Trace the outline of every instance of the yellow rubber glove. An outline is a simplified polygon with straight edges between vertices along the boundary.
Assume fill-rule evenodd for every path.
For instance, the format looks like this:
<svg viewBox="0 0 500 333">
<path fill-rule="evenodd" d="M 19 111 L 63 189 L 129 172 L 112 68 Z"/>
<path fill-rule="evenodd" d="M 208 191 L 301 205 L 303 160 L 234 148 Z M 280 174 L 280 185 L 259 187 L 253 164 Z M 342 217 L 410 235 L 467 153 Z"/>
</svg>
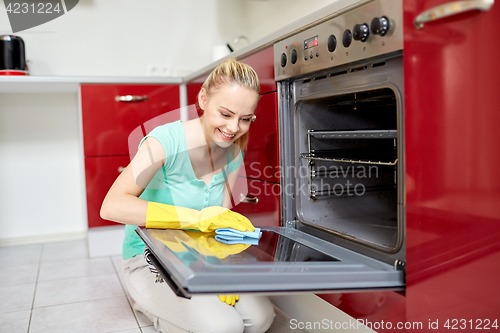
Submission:
<svg viewBox="0 0 500 333">
<path fill-rule="evenodd" d="M 197 231 L 192 231 L 172 230 L 167 232 L 159 230 L 151 230 L 150 233 L 154 238 L 159 240 L 170 249 L 175 252 L 183 252 L 187 251 L 186 246 L 193 248 L 199 253 L 206 256 L 215 256 L 220 259 L 223 259 L 230 255 L 239 253 L 248 248 L 251 244 L 234 244 L 230 245 L 221 243 L 215 240 L 215 232 L 205 233 Z"/>
<path fill-rule="evenodd" d="M 205 208 L 200 211 L 193 209 L 152 202 L 148 202 L 146 221 L 146 228 L 167 229 L 193 229 L 205 232 L 210 232 L 220 228 L 233 228 L 242 231 L 253 231 L 256 229 L 247 218 L 240 214 L 223 207 L 215 206 Z"/>
<path fill-rule="evenodd" d="M 238 302 L 239 298 L 239 295 L 219 295 L 219 300 L 229 305 L 234 306 L 237 300 Z"/>
</svg>

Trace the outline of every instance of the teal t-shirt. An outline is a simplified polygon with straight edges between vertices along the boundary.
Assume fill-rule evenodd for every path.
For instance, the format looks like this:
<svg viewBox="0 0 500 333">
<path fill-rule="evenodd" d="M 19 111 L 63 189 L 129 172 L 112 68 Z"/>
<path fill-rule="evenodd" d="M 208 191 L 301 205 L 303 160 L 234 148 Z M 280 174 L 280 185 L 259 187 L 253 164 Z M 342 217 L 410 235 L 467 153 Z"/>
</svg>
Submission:
<svg viewBox="0 0 500 333">
<path fill-rule="evenodd" d="M 166 157 L 164 166 L 159 169 L 139 198 L 149 201 L 190 208 L 198 210 L 211 206 L 221 206 L 223 202 L 224 176 L 223 172 L 214 175 L 209 185 L 202 180 L 197 179 L 191 164 L 185 138 L 184 128 L 180 120 L 154 128 L 141 142 L 140 146 L 147 137 L 153 137 L 159 141 L 164 148 Z M 127 259 L 143 253 L 145 245 L 135 232 L 136 226 L 126 224 L 122 258 Z M 233 160 L 229 153 L 226 176 L 237 169 L 243 160 L 243 153 Z"/>
</svg>

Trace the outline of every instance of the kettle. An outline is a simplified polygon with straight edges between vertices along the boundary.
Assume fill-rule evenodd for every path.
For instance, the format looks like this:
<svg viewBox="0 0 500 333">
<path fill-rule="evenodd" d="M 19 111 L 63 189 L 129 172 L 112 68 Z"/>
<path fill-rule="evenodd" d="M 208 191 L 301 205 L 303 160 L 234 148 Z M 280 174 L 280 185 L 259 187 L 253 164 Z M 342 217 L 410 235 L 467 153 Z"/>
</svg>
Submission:
<svg viewBox="0 0 500 333">
<path fill-rule="evenodd" d="M 27 75 L 28 73 L 26 66 L 25 49 L 25 45 L 23 40 L 21 37 L 13 35 L 0 35 L 0 75 Z"/>
</svg>

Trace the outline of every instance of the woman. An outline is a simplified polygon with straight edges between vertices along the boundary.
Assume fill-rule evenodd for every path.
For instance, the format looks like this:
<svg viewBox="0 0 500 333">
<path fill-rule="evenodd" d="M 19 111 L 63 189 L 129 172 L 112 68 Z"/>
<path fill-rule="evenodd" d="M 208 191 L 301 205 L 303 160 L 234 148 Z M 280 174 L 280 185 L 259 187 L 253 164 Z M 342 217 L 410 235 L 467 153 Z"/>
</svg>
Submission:
<svg viewBox="0 0 500 333">
<path fill-rule="evenodd" d="M 165 227 L 210 230 L 220 227 L 234 227 L 244 231 L 254 229 L 245 217 L 228 210 L 231 206 L 231 188 L 235 182 L 242 163 L 243 152 L 248 141 L 248 133 L 260 95 L 260 89 L 257 75 L 251 67 L 232 59 L 225 61 L 215 68 L 203 85 L 197 97 L 197 103 L 203 115 L 198 119 L 171 123 L 156 128 L 142 140 L 138 152 L 129 165 L 119 176 L 107 194 L 101 209 L 101 218 L 126 224 L 123 248 L 123 272 L 128 291 L 135 302 L 134 309 L 142 312 L 152 320 L 156 329 L 162 332 L 265 332 L 272 323 L 275 314 L 272 305 L 267 297 L 250 295 L 219 297 L 215 295 L 193 296 L 190 300 L 177 297 L 166 283 L 155 283 L 155 276 L 151 273 L 143 255 L 145 245 L 134 232 L 136 226 L 162 225 L 172 220 L 172 216 L 179 216 L 177 225 L 165 225 Z M 207 221 L 208 214 L 210 223 L 197 223 L 201 220 Z M 188 226 L 181 221 L 190 221 Z M 237 224 L 226 225 L 230 221 Z"/>
</svg>

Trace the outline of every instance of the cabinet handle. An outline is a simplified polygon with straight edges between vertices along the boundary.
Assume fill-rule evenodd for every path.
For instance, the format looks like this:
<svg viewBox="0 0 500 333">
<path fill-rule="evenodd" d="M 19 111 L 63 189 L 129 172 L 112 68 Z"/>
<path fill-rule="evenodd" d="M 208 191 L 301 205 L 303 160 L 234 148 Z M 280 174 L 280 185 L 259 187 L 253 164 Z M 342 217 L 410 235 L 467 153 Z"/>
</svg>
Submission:
<svg viewBox="0 0 500 333">
<path fill-rule="evenodd" d="M 257 197 L 248 197 L 241 193 L 240 196 L 240 202 L 245 203 L 249 203 L 258 204 L 259 200 L 259 198 Z"/>
<path fill-rule="evenodd" d="M 116 102 L 139 102 L 146 101 L 150 98 L 148 96 L 144 95 L 145 96 L 131 95 L 124 95 L 122 96 L 116 96 L 115 99 Z"/>
<path fill-rule="evenodd" d="M 488 11 L 494 3 L 494 0 L 472 0 L 470 1 L 458 1 L 452 2 L 437 6 L 426 11 L 417 16 L 414 21 L 414 25 L 416 29 L 421 29 L 424 27 L 424 23 L 455 15 L 463 13 L 467 11 L 475 10 Z"/>
</svg>

